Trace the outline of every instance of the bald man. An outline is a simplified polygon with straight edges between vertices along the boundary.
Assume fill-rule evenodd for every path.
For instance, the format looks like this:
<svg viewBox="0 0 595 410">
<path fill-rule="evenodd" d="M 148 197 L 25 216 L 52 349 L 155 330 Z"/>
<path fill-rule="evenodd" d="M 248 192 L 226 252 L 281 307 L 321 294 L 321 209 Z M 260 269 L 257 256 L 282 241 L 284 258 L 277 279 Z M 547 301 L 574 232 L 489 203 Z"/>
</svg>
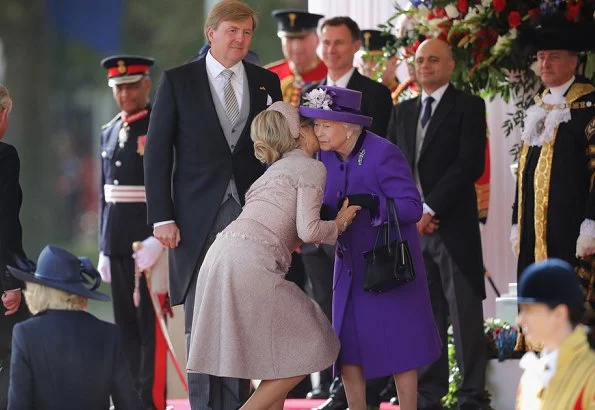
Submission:
<svg viewBox="0 0 595 410">
<path fill-rule="evenodd" d="M 443 343 L 443 353 L 439 360 L 419 372 L 418 409 L 440 409 L 440 399 L 448 392 L 449 374 L 447 344 L 447 329 L 450 322 L 453 326 L 456 355 L 462 378 L 458 393 L 459 409 L 483 409 L 488 407 L 484 396 L 485 384 L 486 349 L 484 338 L 482 301 L 485 297 L 484 274 L 476 195 L 474 184 L 483 172 L 486 140 L 486 117 L 484 100 L 455 89 L 449 82 L 455 65 L 449 45 L 439 39 L 431 39 L 423 42 L 415 54 L 415 70 L 417 79 L 422 89 L 422 95 L 396 105 L 392 111 L 387 137 L 399 146 L 408 160 L 423 201 L 424 214 L 418 224 L 434 315 Z"/>
</svg>

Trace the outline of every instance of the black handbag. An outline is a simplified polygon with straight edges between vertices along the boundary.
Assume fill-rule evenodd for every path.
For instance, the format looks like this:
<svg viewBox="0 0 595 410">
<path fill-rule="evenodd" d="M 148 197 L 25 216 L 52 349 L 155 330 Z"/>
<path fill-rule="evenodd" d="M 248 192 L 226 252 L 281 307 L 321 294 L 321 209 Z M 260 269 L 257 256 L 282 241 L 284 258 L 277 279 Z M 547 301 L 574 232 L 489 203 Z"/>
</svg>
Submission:
<svg viewBox="0 0 595 410">
<path fill-rule="evenodd" d="M 364 280 L 364 290 L 373 293 L 380 293 L 388 291 L 410 282 L 415 278 L 416 274 L 408 242 L 402 238 L 399 226 L 397 208 L 396 204 L 392 198 L 388 198 L 386 204 L 387 222 L 379 227 L 376 237 L 373 249 L 364 253 L 366 264 L 366 268 Z M 397 240 L 390 242 L 390 233 L 392 224 L 396 226 Z M 380 237 L 384 237 L 384 244 L 378 247 L 378 244 Z"/>
</svg>

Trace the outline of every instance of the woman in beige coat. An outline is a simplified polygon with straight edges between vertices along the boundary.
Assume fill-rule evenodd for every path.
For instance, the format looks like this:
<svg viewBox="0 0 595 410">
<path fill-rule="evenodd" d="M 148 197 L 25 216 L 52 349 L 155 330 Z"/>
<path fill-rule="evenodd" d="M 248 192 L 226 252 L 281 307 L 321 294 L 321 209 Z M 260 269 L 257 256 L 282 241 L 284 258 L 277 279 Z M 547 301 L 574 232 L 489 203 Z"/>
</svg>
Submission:
<svg viewBox="0 0 595 410">
<path fill-rule="evenodd" d="M 220 234 L 209 250 L 199 272 L 187 370 L 216 376 L 263 380 L 256 391 L 241 409 L 282 409 L 288 391 L 307 375 L 329 367 L 338 356 L 339 343 L 328 320 L 318 306 L 305 295 L 295 284 L 284 279 L 291 260 L 291 251 L 304 242 L 334 244 L 338 235 L 346 230 L 360 208 L 345 203 L 334 221 L 319 220 L 326 174 L 324 166 L 311 157 L 320 148 L 309 122 L 301 125 L 297 109 L 285 102 L 277 102 L 254 118 L 251 130 L 256 158 L 270 166 L 246 193 L 246 202 L 241 215 Z"/>
</svg>

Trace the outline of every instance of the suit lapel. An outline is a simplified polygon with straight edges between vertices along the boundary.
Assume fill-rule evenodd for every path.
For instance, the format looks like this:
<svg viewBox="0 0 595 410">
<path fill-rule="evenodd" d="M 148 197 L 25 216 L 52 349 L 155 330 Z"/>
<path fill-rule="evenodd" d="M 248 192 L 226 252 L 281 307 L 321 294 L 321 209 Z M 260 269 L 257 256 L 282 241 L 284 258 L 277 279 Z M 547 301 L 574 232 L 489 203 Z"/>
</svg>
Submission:
<svg viewBox="0 0 595 410">
<path fill-rule="evenodd" d="M 413 99 L 407 107 L 408 108 L 405 112 L 404 129 L 405 127 L 406 152 L 407 158 L 412 170 L 415 162 L 415 152 L 417 133 L 417 125 L 421 108 L 421 97 L 419 96 Z"/>
<path fill-rule="evenodd" d="M 265 85 L 260 83 L 257 73 L 252 65 L 243 63 L 245 69 L 246 79 L 244 80 L 248 81 L 250 108 L 248 117 L 238 141 L 236 150 L 249 140 L 251 121 L 257 113 L 257 96 L 264 91 L 268 96 L 268 91 L 266 90 Z"/>
<path fill-rule="evenodd" d="M 115 126 L 110 129 L 109 135 L 107 135 L 106 146 L 106 150 L 110 158 L 114 155 L 118 142 L 119 130 L 120 132 L 122 123 L 120 121 L 120 125 L 119 127 Z"/>
<path fill-rule="evenodd" d="M 346 88 L 358 91 L 363 91 L 362 88 L 361 74 L 357 70 L 354 70 L 347 84 Z"/>
<path fill-rule="evenodd" d="M 424 153 L 434 137 L 435 137 L 441 124 L 448 115 L 454 106 L 455 94 L 455 90 L 453 86 L 449 85 L 437 106 L 432 116 L 428 125 L 421 150 L 420 154 L 420 158 Z"/>
<path fill-rule="evenodd" d="M 198 105 L 202 113 L 202 117 L 210 120 L 204 121 L 205 127 L 213 125 L 215 129 L 209 132 L 215 132 L 223 143 L 228 147 L 227 141 L 223 132 L 214 104 L 213 96 L 210 87 L 206 67 L 206 60 L 204 57 L 197 60 L 192 68 L 190 77 L 186 81 L 190 90 L 197 90 L 191 93 L 195 98 Z M 216 122 L 211 120 L 216 118 Z"/>
</svg>

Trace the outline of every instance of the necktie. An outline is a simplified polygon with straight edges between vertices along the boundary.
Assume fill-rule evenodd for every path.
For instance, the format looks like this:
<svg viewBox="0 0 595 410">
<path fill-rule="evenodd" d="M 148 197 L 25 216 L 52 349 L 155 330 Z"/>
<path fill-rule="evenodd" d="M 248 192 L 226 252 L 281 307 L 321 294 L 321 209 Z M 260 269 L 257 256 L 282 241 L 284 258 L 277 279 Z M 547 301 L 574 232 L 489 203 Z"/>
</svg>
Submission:
<svg viewBox="0 0 595 410">
<path fill-rule="evenodd" d="M 429 120 L 431 116 L 432 112 L 432 103 L 434 102 L 434 98 L 432 96 L 428 96 L 425 101 L 425 105 L 422 117 L 421 118 L 421 122 L 422 128 L 426 128 L 425 127 Z"/>
<path fill-rule="evenodd" d="M 232 70 L 226 69 L 221 72 L 221 75 L 225 78 L 224 93 L 224 99 L 225 109 L 228 117 L 231 123 L 234 124 L 239 115 L 239 109 L 237 99 L 231 83 L 231 78 L 234 73 Z"/>
</svg>

